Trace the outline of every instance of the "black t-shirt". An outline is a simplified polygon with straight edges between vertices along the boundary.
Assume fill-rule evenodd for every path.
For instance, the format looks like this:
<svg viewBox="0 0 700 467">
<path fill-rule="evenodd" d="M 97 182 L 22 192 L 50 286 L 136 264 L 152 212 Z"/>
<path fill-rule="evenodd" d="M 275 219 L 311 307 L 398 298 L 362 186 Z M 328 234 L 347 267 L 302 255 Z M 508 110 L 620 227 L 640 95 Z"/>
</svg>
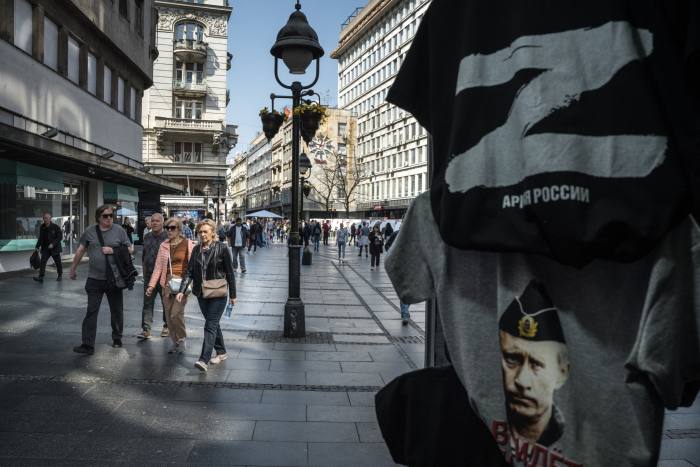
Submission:
<svg viewBox="0 0 700 467">
<path fill-rule="evenodd" d="M 583 266 L 596 257 L 629 262 L 643 256 L 667 231 L 700 205 L 700 150 L 697 111 L 697 59 L 700 46 L 699 6 L 695 0 L 596 0 L 584 2 L 491 0 L 433 0 L 386 100 L 408 110 L 433 137 L 432 207 L 444 241 L 457 248 L 493 251 L 513 251 L 542 254 L 568 265 Z"/>
</svg>

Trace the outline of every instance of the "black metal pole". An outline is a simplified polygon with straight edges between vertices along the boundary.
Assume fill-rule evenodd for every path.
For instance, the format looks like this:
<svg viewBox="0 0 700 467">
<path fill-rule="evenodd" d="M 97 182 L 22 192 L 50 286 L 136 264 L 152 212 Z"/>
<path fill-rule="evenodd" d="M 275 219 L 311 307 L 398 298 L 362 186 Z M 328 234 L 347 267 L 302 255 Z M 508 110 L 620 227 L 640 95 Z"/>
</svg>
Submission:
<svg viewBox="0 0 700 467">
<path fill-rule="evenodd" d="M 303 302 L 300 296 L 300 255 L 301 241 L 299 231 L 299 181 L 300 116 L 293 112 L 292 131 L 292 196 L 291 229 L 288 250 L 289 262 L 289 273 L 288 298 L 285 305 L 284 324 L 284 336 L 296 338 L 305 337 L 305 311 Z M 293 110 L 299 106 L 301 98 L 302 84 L 298 82 L 293 82 L 291 87 L 293 103 Z"/>
</svg>

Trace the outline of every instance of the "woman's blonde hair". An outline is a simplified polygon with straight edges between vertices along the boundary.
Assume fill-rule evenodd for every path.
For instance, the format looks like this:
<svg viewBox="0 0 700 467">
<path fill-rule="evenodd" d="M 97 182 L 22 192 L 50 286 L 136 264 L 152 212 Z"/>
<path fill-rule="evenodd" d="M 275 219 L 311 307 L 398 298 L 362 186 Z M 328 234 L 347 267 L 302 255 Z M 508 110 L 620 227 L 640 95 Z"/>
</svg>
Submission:
<svg viewBox="0 0 700 467">
<path fill-rule="evenodd" d="M 177 229 L 178 233 L 182 236 L 183 236 L 182 232 L 183 228 L 181 219 L 175 217 L 171 217 L 165 222 L 164 227 L 169 227 L 167 226 L 174 225 Z"/>
<path fill-rule="evenodd" d="M 208 225 L 211 229 L 213 233 L 217 233 L 217 227 L 215 222 L 211 219 L 206 218 L 206 219 L 201 220 L 197 225 L 195 230 L 196 230 L 197 235 L 198 234 L 200 230 L 204 225 Z"/>
</svg>

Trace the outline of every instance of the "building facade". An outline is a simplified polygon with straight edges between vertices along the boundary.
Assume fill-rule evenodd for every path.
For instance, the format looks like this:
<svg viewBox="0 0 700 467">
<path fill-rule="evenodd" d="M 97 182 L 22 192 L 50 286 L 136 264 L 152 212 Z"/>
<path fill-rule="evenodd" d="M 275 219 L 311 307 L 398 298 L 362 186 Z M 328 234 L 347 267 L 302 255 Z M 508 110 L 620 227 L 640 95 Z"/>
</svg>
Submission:
<svg viewBox="0 0 700 467">
<path fill-rule="evenodd" d="M 271 167 L 272 157 L 271 144 L 267 139 L 263 133 L 259 133 L 251 142 L 249 150 L 244 155 L 247 165 L 246 200 L 245 206 L 247 211 L 255 211 L 268 208 L 271 200 Z"/>
<path fill-rule="evenodd" d="M 352 186 L 354 178 L 361 175 L 355 171 L 357 121 L 350 111 L 336 108 L 327 108 L 327 118 L 319 127 L 313 139 L 307 144 L 302 140 L 300 150 L 308 155 L 312 165 L 310 172 L 305 177 L 312 188 L 308 197 L 303 197 L 304 218 L 325 218 L 339 216 L 346 210 L 343 193 Z M 291 217 L 291 167 L 292 145 L 292 119 L 288 118 L 271 142 L 270 187 L 270 203 L 264 208 L 287 217 Z"/>
<path fill-rule="evenodd" d="M 77 246 L 77 240 L 86 227 L 95 222 L 93 214 L 96 207 L 107 202 L 115 205 L 119 223 L 127 218 L 136 223 L 140 209 L 148 203 L 149 193 L 175 193 L 183 189 L 179 184 L 148 172 L 142 161 L 141 144 L 143 130 L 140 124 L 143 92 L 152 85 L 153 61 L 157 53 L 153 36 L 155 14 L 150 0 L 91 1 L 85 0 L 0 0 L 0 55 L 3 65 L 0 75 L 0 271 L 26 268 L 27 251 L 33 250 L 43 212 L 49 212 L 64 231 L 64 254 L 70 254 Z"/>
<path fill-rule="evenodd" d="M 229 100 L 226 80 L 232 57 L 227 51 L 228 23 L 232 10 L 226 0 L 201 0 L 194 2 L 156 0 L 153 5 L 157 11 L 156 40 L 159 54 L 153 69 L 153 87 L 146 92 L 141 120 L 144 128 L 143 146 L 144 162 L 151 172 L 175 181 L 185 187 L 184 196 L 162 196 L 160 200 L 169 214 L 185 217 L 201 216 L 204 211 L 210 211 L 208 191 L 216 192 L 216 187 L 225 185 L 227 153 L 237 142 L 236 127 L 225 123 L 226 106 Z"/>
<path fill-rule="evenodd" d="M 245 218 L 246 213 L 247 187 L 247 159 L 240 153 L 234 160 L 233 165 L 227 170 L 227 212 L 230 218 L 234 219 L 238 217 Z"/>
<path fill-rule="evenodd" d="M 402 217 L 412 199 L 427 189 L 428 135 L 410 114 L 386 102 L 386 97 L 426 10 L 431 0 L 370 0 L 367 6 L 356 11 L 342 27 L 338 46 L 330 55 L 338 61 L 339 107 L 354 113 L 358 117 L 357 155 L 367 177 L 360 183 L 356 207 L 357 215 L 364 217 Z"/>
</svg>

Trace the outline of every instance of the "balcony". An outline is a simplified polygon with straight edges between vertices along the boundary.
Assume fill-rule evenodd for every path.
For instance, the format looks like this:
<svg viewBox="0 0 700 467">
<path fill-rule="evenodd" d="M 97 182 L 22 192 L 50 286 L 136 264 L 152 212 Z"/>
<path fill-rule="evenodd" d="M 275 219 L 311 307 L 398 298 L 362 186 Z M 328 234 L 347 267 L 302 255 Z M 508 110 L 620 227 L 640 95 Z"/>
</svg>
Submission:
<svg viewBox="0 0 700 467">
<path fill-rule="evenodd" d="M 208 120 L 188 119 L 184 119 L 160 117 L 155 117 L 156 122 L 155 127 L 178 132 L 188 132 L 192 131 L 197 132 L 205 131 L 210 132 L 222 132 L 223 128 L 222 120 Z"/>
<path fill-rule="evenodd" d="M 173 82 L 173 94 L 180 97 L 201 98 L 205 96 L 207 92 L 207 85 L 205 80 L 198 82 L 175 80 Z"/>
<path fill-rule="evenodd" d="M 190 39 L 180 39 L 175 41 L 174 42 L 174 54 L 176 58 L 181 61 L 187 62 L 202 63 L 206 62 L 208 44 L 201 41 Z"/>
</svg>

